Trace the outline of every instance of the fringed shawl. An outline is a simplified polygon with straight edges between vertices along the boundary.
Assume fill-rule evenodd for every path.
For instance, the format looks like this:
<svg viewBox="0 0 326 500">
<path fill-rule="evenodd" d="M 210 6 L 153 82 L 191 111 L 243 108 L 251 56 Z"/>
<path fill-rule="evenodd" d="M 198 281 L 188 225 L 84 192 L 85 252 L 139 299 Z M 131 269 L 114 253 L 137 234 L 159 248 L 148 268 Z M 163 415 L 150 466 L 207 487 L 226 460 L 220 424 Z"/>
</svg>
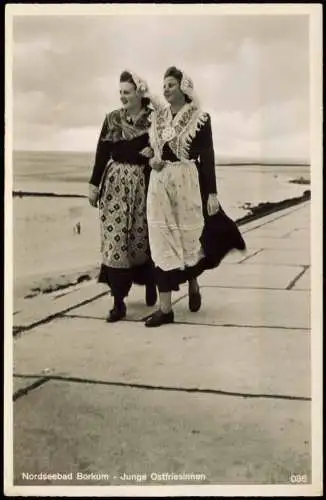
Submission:
<svg viewBox="0 0 326 500">
<path fill-rule="evenodd" d="M 161 158 L 164 144 L 168 143 L 170 148 L 177 158 L 181 159 L 189 159 L 189 152 L 192 141 L 201 127 L 204 125 L 208 118 L 208 114 L 204 112 L 192 102 L 184 105 L 173 119 L 170 107 L 157 107 L 152 115 L 152 124 L 149 131 L 150 142 L 156 156 Z"/>
<path fill-rule="evenodd" d="M 143 108 L 133 123 L 128 118 L 127 112 L 123 109 L 116 110 L 110 113 L 106 116 L 107 124 L 107 132 L 102 140 L 105 141 L 117 142 L 123 140 L 130 140 L 147 133 L 150 125 L 150 115 L 152 110 L 148 108 Z"/>
</svg>

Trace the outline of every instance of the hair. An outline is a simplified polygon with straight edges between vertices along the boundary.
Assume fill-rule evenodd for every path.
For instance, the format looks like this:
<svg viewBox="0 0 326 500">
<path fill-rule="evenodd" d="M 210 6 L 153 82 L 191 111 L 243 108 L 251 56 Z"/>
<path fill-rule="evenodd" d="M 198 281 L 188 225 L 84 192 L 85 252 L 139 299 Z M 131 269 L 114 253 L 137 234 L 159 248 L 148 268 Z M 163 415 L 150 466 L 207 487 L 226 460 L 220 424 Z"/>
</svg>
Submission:
<svg viewBox="0 0 326 500">
<path fill-rule="evenodd" d="M 137 86 L 133 78 L 131 73 L 127 71 L 123 71 L 120 76 L 120 83 L 126 83 L 124 82 L 130 83 L 133 85 L 136 90 L 137 90 Z M 148 107 L 150 103 L 150 99 L 147 97 L 142 97 L 141 100 L 142 107 Z"/>
<path fill-rule="evenodd" d="M 182 80 L 183 75 L 181 71 L 177 68 L 174 66 L 170 66 L 166 71 L 164 75 L 164 78 L 170 77 L 174 77 L 179 83 L 180 84 Z"/>
<path fill-rule="evenodd" d="M 164 79 L 170 77 L 171 77 L 175 78 L 178 82 L 180 85 L 183 77 L 183 74 L 181 70 L 180 70 L 174 66 L 170 66 L 166 71 L 164 75 Z M 183 93 L 185 97 L 185 99 L 187 103 L 191 102 L 191 100 L 188 95 L 187 95 Z"/>
<path fill-rule="evenodd" d="M 120 76 L 120 82 L 126 82 L 130 83 L 137 89 L 136 83 L 134 81 L 131 73 L 127 71 L 123 71 Z"/>
</svg>

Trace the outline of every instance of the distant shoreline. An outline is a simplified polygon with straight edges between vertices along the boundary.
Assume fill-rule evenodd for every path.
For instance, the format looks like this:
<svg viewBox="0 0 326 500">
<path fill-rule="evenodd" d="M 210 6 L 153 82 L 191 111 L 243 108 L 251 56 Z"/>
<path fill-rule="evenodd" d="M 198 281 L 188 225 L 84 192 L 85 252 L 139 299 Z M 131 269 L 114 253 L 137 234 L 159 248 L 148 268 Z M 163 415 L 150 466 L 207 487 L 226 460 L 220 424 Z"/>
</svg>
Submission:
<svg viewBox="0 0 326 500">
<path fill-rule="evenodd" d="M 12 190 L 13 197 L 46 197 L 69 198 L 87 198 L 87 196 L 82 194 L 65 193 L 47 192 L 38 191 L 34 191 Z M 291 180 L 287 181 L 292 184 L 310 185 L 310 180 L 305 178 L 301 176 L 300 178 L 289 179 Z"/>
<path fill-rule="evenodd" d="M 84 198 L 88 197 L 86 195 L 78 194 L 64 194 L 49 192 L 35 192 L 19 191 L 15 191 L 15 189 L 12 193 L 14 198 L 15 197 L 49 197 L 70 198 Z"/>
<path fill-rule="evenodd" d="M 219 157 L 215 153 L 216 166 L 250 166 L 248 165 L 257 166 L 280 166 L 297 167 L 301 166 L 304 167 L 310 167 L 312 163 L 307 159 L 300 159 L 296 158 L 288 159 L 276 158 L 272 159 L 248 158 L 244 158 L 240 159 L 232 157 Z M 93 158 L 94 156 L 94 151 L 68 151 L 63 150 L 59 151 L 43 150 L 13 150 L 13 154 L 24 155 L 29 154 L 38 156 L 45 155 L 74 155 L 87 156 Z"/>
</svg>

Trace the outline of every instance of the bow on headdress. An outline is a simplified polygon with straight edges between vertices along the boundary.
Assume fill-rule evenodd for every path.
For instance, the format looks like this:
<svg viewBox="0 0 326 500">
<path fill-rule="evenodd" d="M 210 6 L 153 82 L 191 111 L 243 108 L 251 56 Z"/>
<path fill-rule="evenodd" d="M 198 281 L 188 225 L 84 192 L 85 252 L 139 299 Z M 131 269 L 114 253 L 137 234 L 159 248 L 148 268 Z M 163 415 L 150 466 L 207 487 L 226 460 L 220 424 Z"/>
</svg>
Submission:
<svg viewBox="0 0 326 500">
<path fill-rule="evenodd" d="M 138 75 L 135 73 L 130 71 L 129 73 L 130 73 L 135 84 L 138 92 L 142 97 L 148 97 L 148 95 L 149 91 L 147 82 Z"/>
<path fill-rule="evenodd" d="M 182 71 L 182 78 L 180 84 L 180 88 L 183 93 L 189 97 L 194 104 L 198 104 L 199 102 L 197 95 L 194 90 L 194 85 L 192 80 L 187 74 Z"/>
<path fill-rule="evenodd" d="M 131 71 L 128 71 L 131 75 L 134 82 L 136 86 L 136 89 L 140 96 L 149 99 L 154 109 L 164 108 L 165 106 L 161 99 L 157 96 L 151 93 L 149 89 L 149 87 L 146 81 L 137 74 Z"/>
</svg>

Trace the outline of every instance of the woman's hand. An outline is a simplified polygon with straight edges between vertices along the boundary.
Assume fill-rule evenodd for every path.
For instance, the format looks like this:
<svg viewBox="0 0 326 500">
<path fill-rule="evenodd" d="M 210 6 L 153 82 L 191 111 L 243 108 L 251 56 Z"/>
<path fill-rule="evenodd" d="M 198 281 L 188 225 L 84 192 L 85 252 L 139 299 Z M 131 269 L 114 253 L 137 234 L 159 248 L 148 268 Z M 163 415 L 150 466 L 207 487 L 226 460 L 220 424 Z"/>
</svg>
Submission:
<svg viewBox="0 0 326 500">
<path fill-rule="evenodd" d="M 152 148 L 148 146 L 149 147 L 145 147 L 139 154 L 149 159 L 154 157 L 154 152 Z"/>
<path fill-rule="evenodd" d="M 165 166 L 165 162 L 157 158 L 152 158 L 149 162 L 150 167 L 154 170 L 159 171 Z"/>
<path fill-rule="evenodd" d="M 216 193 L 211 193 L 208 198 L 207 205 L 207 211 L 209 216 L 215 215 L 219 210 L 220 209 L 220 205 Z"/>
<path fill-rule="evenodd" d="M 94 207 L 97 207 L 97 205 L 99 197 L 99 189 L 98 187 L 91 184 L 89 184 L 89 192 L 88 197 L 90 205 Z"/>
</svg>

